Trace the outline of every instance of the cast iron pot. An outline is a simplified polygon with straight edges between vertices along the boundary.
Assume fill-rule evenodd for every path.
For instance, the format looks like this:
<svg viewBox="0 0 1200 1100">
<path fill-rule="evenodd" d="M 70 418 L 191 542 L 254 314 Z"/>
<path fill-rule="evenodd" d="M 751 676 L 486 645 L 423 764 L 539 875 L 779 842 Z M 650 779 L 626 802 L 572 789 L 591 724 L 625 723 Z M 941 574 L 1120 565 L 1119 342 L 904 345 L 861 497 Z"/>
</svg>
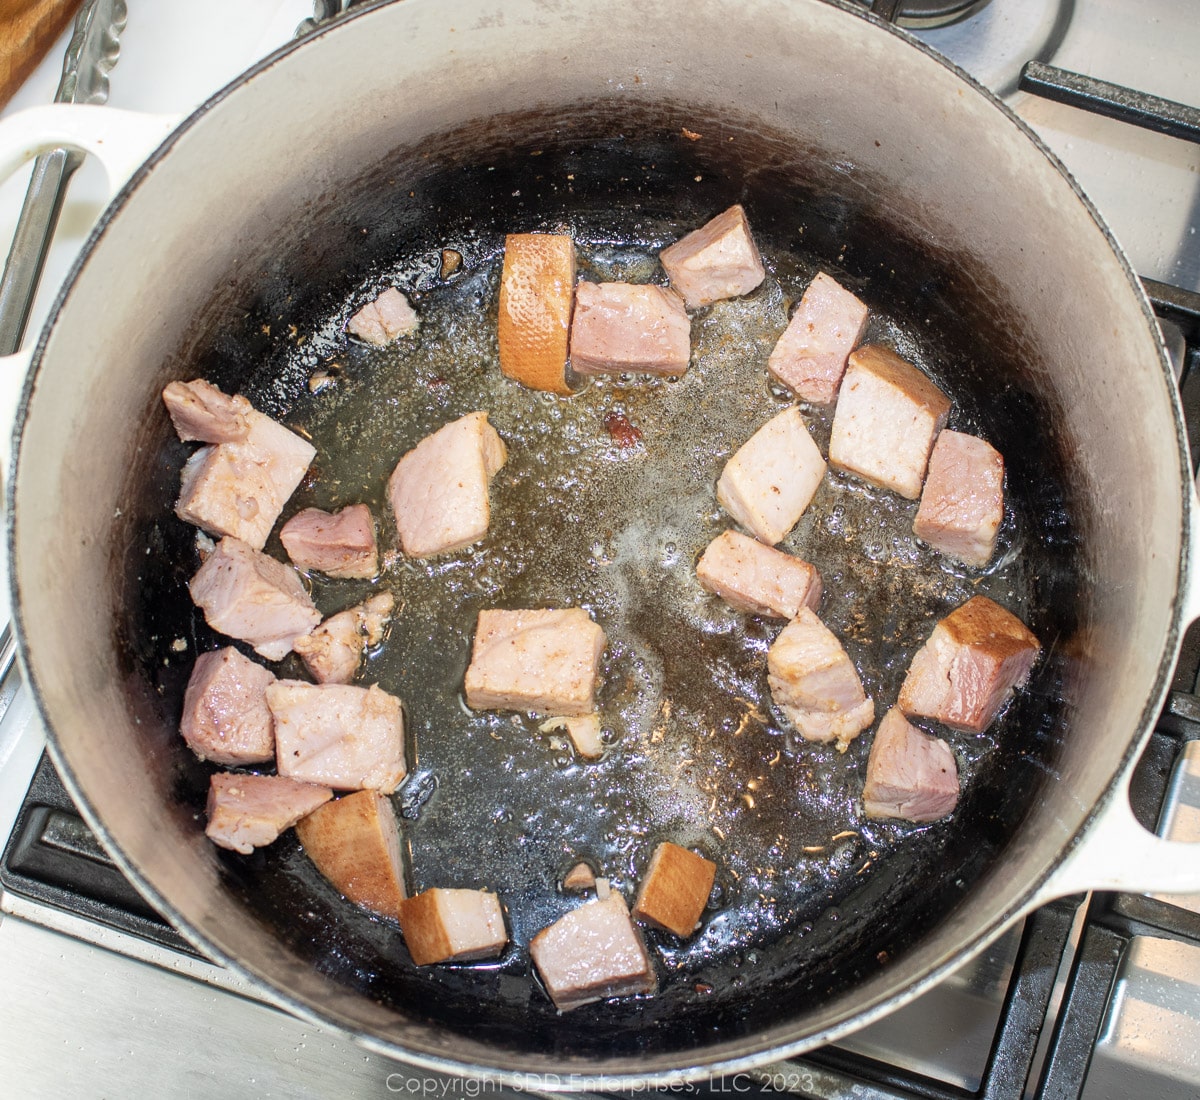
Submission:
<svg viewBox="0 0 1200 1100">
<path fill-rule="evenodd" d="M 1086 197 L 1030 132 L 984 90 L 910 39 L 851 8 L 812 0 L 664 0 L 649 6 L 600 2 L 407 0 L 374 6 L 270 57 L 160 141 L 173 122 L 97 110 L 34 110 L 0 128 L 0 163 L 8 168 L 40 149 L 68 143 L 100 155 L 118 187 L 133 163 L 159 145 L 121 189 L 88 243 L 37 344 L 19 405 L 8 488 L 12 591 L 23 664 L 58 766 L 86 818 L 145 896 L 207 954 L 244 974 L 285 1007 L 353 1033 L 369 1046 L 422 1066 L 512 1080 L 613 1086 L 741 1070 L 830 1041 L 918 995 L 1040 902 L 1087 887 L 1200 889 L 1200 861 L 1140 831 L 1127 805 L 1128 775 L 1161 704 L 1184 626 L 1196 615 L 1194 499 L 1176 389 L 1151 311 L 1128 264 Z M 245 868 L 220 854 L 201 835 L 191 759 L 174 731 L 186 665 L 175 665 L 142 585 L 174 568 L 179 607 L 190 561 L 161 541 L 181 456 L 158 405 L 166 381 L 205 373 L 230 389 L 246 387 L 282 413 L 303 378 L 264 379 L 276 361 L 269 323 L 335 312 L 404 239 L 476 217 L 483 234 L 585 221 L 599 210 L 624 211 L 631 235 L 645 218 L 675 215 L 683 228 L 740 199 L 766 242 L 787 248 L 803 230 L 806 254 L 870 285 L 874 302 L 919 327 L 936 363 L 956 362 L 955 395 L 1009 458 L 1009 487 L 1026 528 L 1029 605 L 1048 652 L 993 764 L 943 842 L 936 873 L 871 875 L 840 898 L 841 923 L 764 946 L 770 964 L 709 993 L 590 1007 L 558 1018 L 525 974 L 450 969 L 414 974 L 391 927 L 285 883 L 266 900 Z"/>
</svg>

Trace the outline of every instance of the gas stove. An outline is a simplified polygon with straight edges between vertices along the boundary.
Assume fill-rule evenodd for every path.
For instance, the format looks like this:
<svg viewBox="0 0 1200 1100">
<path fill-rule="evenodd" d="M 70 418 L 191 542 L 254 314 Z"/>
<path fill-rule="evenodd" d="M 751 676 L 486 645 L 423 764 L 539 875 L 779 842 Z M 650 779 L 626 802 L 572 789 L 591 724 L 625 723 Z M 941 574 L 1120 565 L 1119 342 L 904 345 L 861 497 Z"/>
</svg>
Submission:
<svg viewBox="0 0 1200 1100">
<path fill-rule="evenodd" d="M 0 1061 L 12 1095 L 375 1096 L 397 1093 L 424 1097 L 499 1091 L 490 1085 L 423 1072 L 367 1052 L 341 1035 L 286 1014 L 228 971 L 203 959 L 171 930 L 122 878 L 75 812 L 43 753 L 44 735 L 5 644 L 0 644 L 0 841 L 7 837 L 0 908 Z M 1100 894 L 1057 901 L 1030 916 L 940 986 L 892 1015 L 833 1046 L 747 1076 L 698 1084 L 687 1091 L 743 1093 L 770 1090 L 804 1097 L 949 1100 L 1051 1097 L 1183 1099 L 1200 1095 L 1200 899 Z M 1188 292 L 1200 292 L 1200 147 L 1183 140 L 1078 109 L 1025 89 L 1059 77 L 1025 70 L 1028 62 L 1041 62 L 1184 103 L 1199 101 L 1200 24 L 1189 0 L 891 0 L 876 0 L 875 9 L 894 8 L 917 35 L 1002 96 L 1066 164 L 1098 207 L 1147 283 L 1174 354 L 1193 440 L 1200 438 L 1200 310 Z M 330 17 L 347 4 L 333 0 L 154 0 L 128 0 L 129 16 L 111 83 L 110 105 L 154 112 L 187 112 L 250 64 L 294 36 L 303 21 Z M 1135 809 L 1144 824 L 1176 839 L 1200 839 L 1200 631 L 1190 632 L 1168 702 L 1134 780 Z M 86 163 L 73 180 L 32 315 L 30 332 L 35 332 L 105 199 L 99 167 Z M 65 37 L 22 87 L 4 113 L 51 101 L 58 83 Z M 28 173 L 0 185 L 0 240 L 11 239 Z"/>
</svg>

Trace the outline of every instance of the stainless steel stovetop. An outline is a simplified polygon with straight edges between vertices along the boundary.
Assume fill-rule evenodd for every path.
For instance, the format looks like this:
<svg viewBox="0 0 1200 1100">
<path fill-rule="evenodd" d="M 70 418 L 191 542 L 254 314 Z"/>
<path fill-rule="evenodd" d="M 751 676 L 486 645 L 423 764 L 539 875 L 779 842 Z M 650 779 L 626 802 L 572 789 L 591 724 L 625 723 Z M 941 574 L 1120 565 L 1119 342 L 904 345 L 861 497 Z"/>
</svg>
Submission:
<svg viewBox="0 0 1200 1100">
<path fill-rule="evenodd" d="M 1042 1083 L 1043 1094 L 1105 1100 L 1137 1096 L 1168 1100 L 1200 1097 L 1200 897 L 1161 899 L 1116 896 L 1058 903 L 1036 914 L 937 989 L 832 1049 L 768 1069 L 768 1084 L 804 1097 L 1019 1097 L 1025 1056 L 995 1041 L 1013 1039 L 1035 1059 L 1027 1093 Z M 187 952 L 11 891 L 0 894 L 0 1063 L 6 1095 L 362 1096 L 475 1096 L 492 1088 L 406 1068 L 260 1001 L 236 976 Z M 1195 0 L 991 0 L 962 23 L 917 33 L 1000 94 L 1039 133 L 1079 179 L 1144 277 L 1200 292 L 1200 147 L 1027 95 L 1016 88 L 1021 66 L 1033 58 L 1185 103 L 1200 104 L 1200 25 Z M 130 12 L 111 86 L 111 105 L 158 112 L 187 111 L 258 58 L 287 40 L 315 6 L 308 0 L 130 0 Z M 1162 833 L 1200 840 L 1200 644 L 1190 639 L 1165 713 L 1143 765 L 1140 786 Z M 45 739 L 14 669 L 0 681 L 0 841 L 9 836 Z M 72 184 L 32 320 L 35 331 L 104 200 L 105 186 L 96 165 L 84 165 Z M 101 868 L 104 857 L 68 811 L 46 810 L 37 841 Z M 65 37 L 2 114 L 51 101 L 58 82 Z M 0 184 L 0 241 L 10 240 L 28 178 Z M 739 1094 L 758 1086 L 746 1077 L 691 1090 Z M 1182 369 L 1185 343 L 1167 326 Z M 7 617 L 7 589 L 0 590 L 0 620 Z M 318 0 L 316 11 L 339 6 Z"/>
</svg>

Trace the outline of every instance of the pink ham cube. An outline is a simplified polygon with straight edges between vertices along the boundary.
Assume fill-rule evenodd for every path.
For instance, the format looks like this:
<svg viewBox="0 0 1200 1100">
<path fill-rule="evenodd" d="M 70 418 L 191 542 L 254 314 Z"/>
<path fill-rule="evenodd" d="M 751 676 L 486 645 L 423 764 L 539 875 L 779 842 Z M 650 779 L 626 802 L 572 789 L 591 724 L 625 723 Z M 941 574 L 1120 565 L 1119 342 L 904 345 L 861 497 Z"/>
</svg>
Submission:
<svg viewBox="0 0 1200 1100">
<path fill-rule="evenodd" d="M 950 399 L 919 370 L 882 346 L 867 345 L 852 353 L 840 391 L 833 422 L 829 454 L 829 463 L 913 501 L 919 497 L 930 452 L 937 433 L 942 429 L 950 409 Z"/>
<path fill-rule="evenodd" d="M 981 438 L 944 429 L 938 437 L 930 457 L 928 473 L 913 526 L 914 533 L 934 548 L 969 566 L 984 567 L 992 557 L 1003 516 L 1004 459 L 999 453 Z"/>
<path fill-rule="evenodd" d="M 791 406 L 763 425 L 727 462 L 717 483 L 717 499 L 730 515 L 764 543 L 772 546 L 781 541 L 793 528 L 809 504 L 825 473 L 826 464 L 810 434 L 797 407 Z"/>
<path fill-rule="evenodd" d="M 924 733 L 907 722 L 899 708 L 891 708 L 880 723 L 870 750 L 863 796 L 864 813 L 871 818 L 898 818 L 920 823 L 935 821 L 951 813 L 956 807 L 960 791 L 960 783 L 955 757 L 948 743 Z"/>
<path fill-rule="evenodd" d="M 350 318 L 346 326 L 346 331 L 372 345 L 383 346 L 415 331 L 420 320 L 405 295 L 396 288 L 392 287 L 386 289 L 371 302 L 367 303 Z"/>
<path fill-rule="evenodd" d="M 581 282 L 576 289 L 574 313 L 570 333 L 570 354 L 572 370 L 582 375 L 636 372 L 678 377 L 687 371 L 690 358 L 690 320 L 679 295 L 672 290 L 653 285 Z"/>
<path fill-rule="evenodd" d="M 300 569 L 321 572 L 331 577 L 342 578 L 371 579 L 378 574 L 378 554 L 374 521 L 367 504 L 353 504 L 332 514 L 316 508 L 307 508 L 293 515 L 280 529 L 280 539 L 292 562 Z"/>
<path fill-rule="evenodd" d="M 801 559 L 769 547 L 736 531 L 726 531 L 711 542 L 697 564 L 697 578 L 705 589 L 719 596 L 736 609 L 764 616 L 793 619 L 804 606 L 816 612 L 822 595 L 822 581 L 815 567 Z"/>
<path fill-rule="evenodd" d="M 764 281 L 765 272 L 743 208 L 736 204 L 660 252 L 660 260 L 674 290 L 682 295 L 687 308 L 696 309 L 720 300 L 747 294 Z"/>
<path fill-rule="evenodd" d="M 975 596 L 940 621 L 923 647 L 914 656 L 899 694 L 898 706 L 907 715 L 932 718 L 960 731 L 983 733 L 1015 689 L 1025 683 L 1041 649 L 1038 640 L 1016 616 L 985 596 Z"/>
<path fill-rule="evenodd" d="M 162 391 L 162 397 L 179 438 L 183 441 L 200 441 L 208 443 L 234 442 L 244 440 L 249 432 L 249 415 L 253 410 L 248 400 L 241 396 L 230 396 L 201 378 L 188 382 L 172 382 Z"/>
<path fill-rule="evenodd" d="M 274 842 L 282 833 L 330 799 L 333 793 L 329 788 L 279 777 L 217 772 L 211 777 L 207 808 L 206 835 L 217 845 L 248 855 L 254 849 Z"/>
<path fill-rule="evenodd" d="M 330 616 L 309 634 L 297 639 L 293 648 L 318 683 L 350 683 L 357 672 L 367 646 L 378 644 L 394 606 L 394 598 L 388 591 L 376 595 L 361 604 Z"/>
<path fill-rule="evenodd" d="M 277 679 L 271 671 L 244 656 L 233 646 L 202 654 L 197 658 L 184 695 L 181 734 L 198 758 L 231 767 L 236 767 L 273 760 L 275 753 L 273 721 L 265 699 L 265 689 Z"/>
<path fill-rule="evenodd" d="M 864 303 L 822 271 L 810 283 L 783 334 L 769 357 L 768 368 L 771 374 L 793 391 L 800 400 L 818 404 L 829 404 L 835 400 L 850 354 L 861 339 L 867 323 L 868 311 Z"/>
<path fill-rule="evenodd" d="M 433 888 L 407 898 L 399 905 L 399 919 L 405 942 L 414 963 L 421 966 L 449 961 L 462 962 L 493 958 L 499 955 L 508 941 L 502 910 L 498 896 L 483 889 Z"/>
</svg>

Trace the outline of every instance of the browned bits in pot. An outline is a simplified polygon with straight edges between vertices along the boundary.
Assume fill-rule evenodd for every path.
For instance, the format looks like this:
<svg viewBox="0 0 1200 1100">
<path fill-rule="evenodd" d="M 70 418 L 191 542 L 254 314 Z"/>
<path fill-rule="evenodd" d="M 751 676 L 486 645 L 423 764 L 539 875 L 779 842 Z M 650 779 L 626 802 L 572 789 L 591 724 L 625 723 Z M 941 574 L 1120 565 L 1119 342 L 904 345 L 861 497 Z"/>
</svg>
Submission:
<svg viewBox="0 0 1200 1100">
<path fill-rule="evenodd" d="M 463 254 L 453 249 L 443 249 L 441 255 L 440 278 L 444 280 L 457 272 L 461 267 L 463 260 Z"/>
<path fill-rule="evenodd" d="M 701 139 L 702 135 L 685 127 L 681 127 L 681 132 L 682 136 L 690 141 L 697 141 Z"/>
<path fill-rule="evenodd" d="M 624 413 L 609 410 L 603 417 L 603 427 L 621 448 L 632 448 L 637 446 L 643 438 L 641 431 L 628 420 Z"/>
</svg>

